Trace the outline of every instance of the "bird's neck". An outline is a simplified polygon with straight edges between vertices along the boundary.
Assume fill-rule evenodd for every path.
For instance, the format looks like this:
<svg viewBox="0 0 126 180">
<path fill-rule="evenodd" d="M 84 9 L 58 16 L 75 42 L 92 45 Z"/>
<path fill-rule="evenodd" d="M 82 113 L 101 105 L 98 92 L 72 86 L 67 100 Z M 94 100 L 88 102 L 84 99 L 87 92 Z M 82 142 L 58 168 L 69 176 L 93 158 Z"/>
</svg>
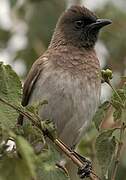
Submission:
<svg viewBox="0 0 126 180">
<path fill-rule="evenodd" d="M 60 31 L 55 31 L 52 37 L 49 47 L 50 48 L 56 49 L 60 46 L 66 46 L 67 44 L 67 43 L 63 35 Z"/>
<path fill-rule="evenodd" d="M 52 59 L 54 60 L 50 62 L 56 67 L 59 67 L 70 73 L 76 75 L 81 73 L 79 72 L 83 73 L 84 77 L 88 71 L 88 77 L 94 79 L 96 79 L 99 73 L 99 68 L 100 70 L 99 63 L 99 62 L 94 49 L 93 48 L 91 49 L 80 48 L 70 45 L 67 44 L 67 45 L 60 44 L 59 46 L 52 44 L 50 44 L 51 51 L 49 51 L 51 56 L 55 57 L 57 57 Z M 52 51 L 52 47 L 53 47 L 53 51 Z M 51 54 L 52 53 L 52 55 Z"/>
<path fill-rule="evenodd" d="M 57 58 L 53 58 L 56 59 L 52 62 L 58 66 L 59 66 L 70 71 L 70 70 L 75 73 L 76 71 L 78 74 L 78 71 L 83 70 L 86 72 L 89 69 L 95 69 L 95 70 L 99 69 L 99 62 L 97 58 L 96 53 L 94 49 L 94 47 L 86 48 L 81 46 L 81 47 L 76 44 L 66 41 L 66 40 L 63 35 L 64 34 L 59 31 L 55 31 L 52 38 L 51 42 L 49 46 L 48 51 L 52 53 L 53 51 L 53 55 L 54 57 L 54 53 Z"/>
<path fill-rule="evenodd" d="M 48 50 L 55 51 L 55 53 L 59 52 L 59 53 L 63 54 L 61 53 L 66 54 L 71 54 L 71 56 L 73 55 L 74 57 L 75 53 L 80 54 L 83 56 L 87 56 L 88 53 L 93 54 L 91 53 L 95 54 L 95 52 L 94 47 L 88 47 L 88 48 L 81 46 L 78 45 L 77 42 L 75 43 L 69 41 L 65 39 L 63 33 L 62 33 L 59 31 L 55 31 L 52 37 L 50 44 L 48 48 Z"/>
<path fill-rule="evenodd" d="M 61 48 L 64 48 L 71 51 L 72 48 L 72 50 L 76 49 L 74 50 L 84 52 L 90 51 L 94 51 L 94 47 L 84 47 L 79 44 L 76 42 L 74 42 L 66 40 L 62 34 L 63 33 L 54 33 L 54 34 L 51 41 L 49 46 L 48 49 L 59 50 L 59 51 L 63 49 Z"/>
</svg>

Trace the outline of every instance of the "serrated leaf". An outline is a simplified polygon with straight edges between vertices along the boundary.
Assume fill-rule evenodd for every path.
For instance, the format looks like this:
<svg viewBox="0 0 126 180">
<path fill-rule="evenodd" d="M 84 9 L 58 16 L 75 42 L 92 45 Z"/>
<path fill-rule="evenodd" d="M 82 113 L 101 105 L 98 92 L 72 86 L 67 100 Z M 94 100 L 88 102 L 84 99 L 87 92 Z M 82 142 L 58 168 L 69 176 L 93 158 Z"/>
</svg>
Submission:
<svg viewBox="0 0 126 180">
<path fill-rule="evenodd" d="M 1 156 L 0 161 L 0 180 L 30 180 L 35 178 L 36 176 L 35 170 L 36 164 L 35 165 L 36 160 L 36 157 L 34 153 L 32 148 L 26 140 L 22 137 L 14 135 L 15 136 L 16 146 L 18 153 L 17 153 L 13 151 L 8 152 L 4 153 L 4 156 Z"/>
<path fill-rule="evenodd" d="M 26 139 L 27 139 L 30 144 L 32 144 L 32 146 L 34 149 L 35 153 L 37 153 L 37 154 L 41 152 L 45 143 L 45 140 L 42 132 L 37 128 L 30 123 L 24 123 L 23 128 L 23 133 L 25 134 L 23 134 Z"/>
<path fill-rule="evenodd" d="M 9 134 L 7 133 L 9 133 L 8 130 L 4 129 L 1 125 L 0 123 L 0 144 L 4 143 L 2 142 L 5 141 L 9 138 Z"/>
<path fill-rule="evenodd" d="M 6 143 L 9 138 L 9 132 L 5 129 L 2 128 L 2 126 L 0 126 L 0 157 L 4 154 L 7 148 Z"/>
<path fill-rule="evenodd" d="M 0 64 L 0 98 L 4 99 L 9 102 L 13 104 L 14 104 L 18 105 L 21 101 L 21 83 L 18 76 L 17 75 L 12 69 L 9 65 L 3 65 L 2 61 Z M 15 110 L 4 104 L 0 102 L 0 121 L 1 125 L 7 127 L 5 128 L 13 127 L 15 123 L 18 116 L 18 114 Z"/>
<path fill-rule="evenodd" d="M 97 130 L 99 130 L 99 128 L 101 124 L 101 123 L 104 119 L 107 112 L 109 108 L 110 103 L 107 101 L 105 102 L 100 106 L 99 107 L 94 116 L 93 119 L 94 122 Z"/>
<path fill-rule="evenodd" d="M 27 173 L 33 178 L 36 176 L 35 171 L 35 163 L 36 157 L 32 147 L 31 146 L 23 137 L 19 136 L 18 135 L 16 139 L 15 139 L 17 150 L 21 156 L 21 158 L 24 163 L 27 170 Z"/>
<path fill-rule="evenodd" d="M 35 111 L 35 107 L 33 105 L 29 105 L 25 107 L 27 111 L 31 112 L 32 113 L 36 112 Z"/>
<path fill-rule="evenodd" d="M 56 132 L 56 128 L 54 122 L 48 119 L 41 121 L 41 126 L 44 132 L 45 131 L 46 136 L 48 134 L 49 135 L 50 134 L 51 137 L 54 138 L 54 139 L 57 138 L 57 132 Z M 48 134 L 48 133 L 50 133 Z M 47 134 L 46 133 L 47 133 Z"/>
<path fill-rule="evenodd" d="M 65 173 L 65 172 L 60 169 L 56 167 L 56 163 L 60 162 L 61 158 L 60 153 L 53 148 L 55 147 L 52 147 L 50 148 L 46 151 L 41 153 L 41 155 L 39 155 L 39 161 L 37 170 L 38 178 L 40 180 L 46 179 L 47 180 L 70 180 L 68 176 Z"/>
<path fill-rule="evenodd" d="M 42 106 L 49 103 L 47 102 L 49 101 L 43 100 L 45 101 L 39 102 L 39 101 L 32 104 L 33 105 L 28 105 L 26 106 L 26 110 L 35 115 L 38 115 L 38 113 L 40 106 Z"/>
<path fill-rule="evenodd" d="M 113 114 L 114 120 L 114 121 L 119 120 L 120 120 L 122 116 L 122 112 L 125 108 L 126 100 L 126 86 L 124 85 L 122 89 L 119 89 L 115 91 L 118 93 L 118 94 L 118 95 L 115 93 L 114 91 L 112 96 L 111 99 L 111 103 L 115 109 Z M 119 97 L 117 96 L 120 95 L 119 96 Z"/>
<path fill-rule="evenodd" d="M 105 177 L 109 169 L 109 166 L 112 160 L 112 158 L 114 154 L 116 148 L 116 144 L 115 137 L 112 135 L 115 130 L 116 129 L 111 129 L 113 130 L 106 130 L 100 133 L 96 140 L 95 146 L 96 148 L 96 154 L 99 164 L 99 165 L 101 169 L 102 176 Z"/>
<path fill-rule="evenodd" d="M 123 104 L 126 100 L 126 90 L 124 85 L 123 89 L 118 89 L 115 91 L 119 94 L 118 95 L 114 92 L 113 93 L 111 99 L 112 103 L 117 107 L 115 108 L 122 107 L 123 106 L 122 102 Z M 119 95 L 119 97 L 117 96 Z M 118 98 L 120 97 L 120 99 Z M 118 101 L 118 105 L 117 103 Z"/>
<path fill-rule="evenodd" d="M 122 110 L 120 109 L 116 110 L 113 112 L 113 115 L 114 121 L 120 120 L 122 115 Z"/>
<path fill-rule="evenodd" d="M 111 103 L 115 109 L 119 109 L 123 108 L 123 104 L 116 100 L 111 100 Z"/>
</svg>

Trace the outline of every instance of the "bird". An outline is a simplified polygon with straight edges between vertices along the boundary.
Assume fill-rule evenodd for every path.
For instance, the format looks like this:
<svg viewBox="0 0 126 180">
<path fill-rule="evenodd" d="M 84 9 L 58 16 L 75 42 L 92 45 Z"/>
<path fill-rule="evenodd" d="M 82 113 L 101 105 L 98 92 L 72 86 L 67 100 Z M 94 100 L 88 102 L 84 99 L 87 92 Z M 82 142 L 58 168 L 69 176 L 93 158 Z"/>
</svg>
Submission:
<svg viewBox="0 0 126 180">
<path fill-rule="evenodd" d="M 111 24 L 111 20 L 107 19 L 101 19 L 96 16 L 92 11 L 83 6 L 76 6 L 74 5 L 65 11 L 60 17 L 57 23 L 49 45 L 47 50 L 34 62 L 28 74 L 24 83 L 23 91 L 22 106 L 30 105 L 40 101 L 47 100 L 48 104 L 39 107 L 39 116 L 43 119 L 50 119 L 54 122 L 57 129 L 57 133 L 59 138 L 69 147 L 74 149 L 84 134 L 91 123 L 91 121 L 98 107 L 100 99 L 101 85 L 100 66 L 99 61 L 97 55 L 95 51 L 95 44 L 97 41 L 99 33 L 101 28 L 107 25 Z M 22 125 L 24 119 L 23 115 L 19 115 L 19 121 Z"/>
</svg>

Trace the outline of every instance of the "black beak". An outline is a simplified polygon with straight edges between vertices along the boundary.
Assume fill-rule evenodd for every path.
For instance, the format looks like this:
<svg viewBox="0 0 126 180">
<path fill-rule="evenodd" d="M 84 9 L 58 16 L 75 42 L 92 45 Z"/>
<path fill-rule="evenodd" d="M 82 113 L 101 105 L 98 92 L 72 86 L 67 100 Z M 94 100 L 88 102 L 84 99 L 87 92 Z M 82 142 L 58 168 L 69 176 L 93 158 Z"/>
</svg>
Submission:
<svg viewBox="0 0 126 180">
<path fill-rule="evenodd" d="M 107 25 L 111 24 L 113 22 L 111 20 L 107 19 L 97 19 L 96 22 L 95 22 L 91 24 L 90 24 L 88 28 L 90 29 L 88 30 L 98 30 Z"/>
</svg>

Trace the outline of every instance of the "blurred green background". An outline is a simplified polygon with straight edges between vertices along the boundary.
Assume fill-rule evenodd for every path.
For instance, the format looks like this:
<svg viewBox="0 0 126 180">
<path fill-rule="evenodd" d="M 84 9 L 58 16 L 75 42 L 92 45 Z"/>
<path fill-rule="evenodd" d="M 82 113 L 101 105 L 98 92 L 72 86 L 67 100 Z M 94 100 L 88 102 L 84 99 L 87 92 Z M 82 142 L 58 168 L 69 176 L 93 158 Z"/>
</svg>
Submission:
<svg viewBox="0 0 126 180">
<path fill-rule="evenodd" d="M 113 21 L 112 25 L 104 29 L 100 35 L 99 40 L 96 45 L 96 49 L 98 56 L 100 60 L 101 68 L 109 68 L 113 70 L 114 76 L 112 84 L 116 87 L 121 86 L 120 77 L 126 75 L 126 0 L 82 0 L 84 1 L 78 0 L 0 0 L 0 61 L 4 61 L 6 65 L 7 63 L 11 64 L 14 69 L 23 80 L 34 61 L 47 49 L 49 43 L 56 24 L 58 18 L 63 11 L 67 8 L 74 4 L 80 4 L 84 5 L 95 12 L 99 17 L 104 18 L 108 18 Z M 92 124 L 92 126 L 87 134 L 84 138 L 79 146 L 79 150 L 83 154 L 85 154 L 92 159 L 96 167 L 94 143 L 97 133 L 95 129 Z M 126 180 L 126 155 L 125 144 L 122 154 L 122 158 L 117 174 L 117 180 Z M 110 97 L 111 91 L 107 85 L 103 84 L 102 86 L 101 101 L 103 101 Z M 110 111 L 106 118 L 104 126 L 105 128 L 111 126 L 112 122 L 111 112 Z"/>
</svg>

